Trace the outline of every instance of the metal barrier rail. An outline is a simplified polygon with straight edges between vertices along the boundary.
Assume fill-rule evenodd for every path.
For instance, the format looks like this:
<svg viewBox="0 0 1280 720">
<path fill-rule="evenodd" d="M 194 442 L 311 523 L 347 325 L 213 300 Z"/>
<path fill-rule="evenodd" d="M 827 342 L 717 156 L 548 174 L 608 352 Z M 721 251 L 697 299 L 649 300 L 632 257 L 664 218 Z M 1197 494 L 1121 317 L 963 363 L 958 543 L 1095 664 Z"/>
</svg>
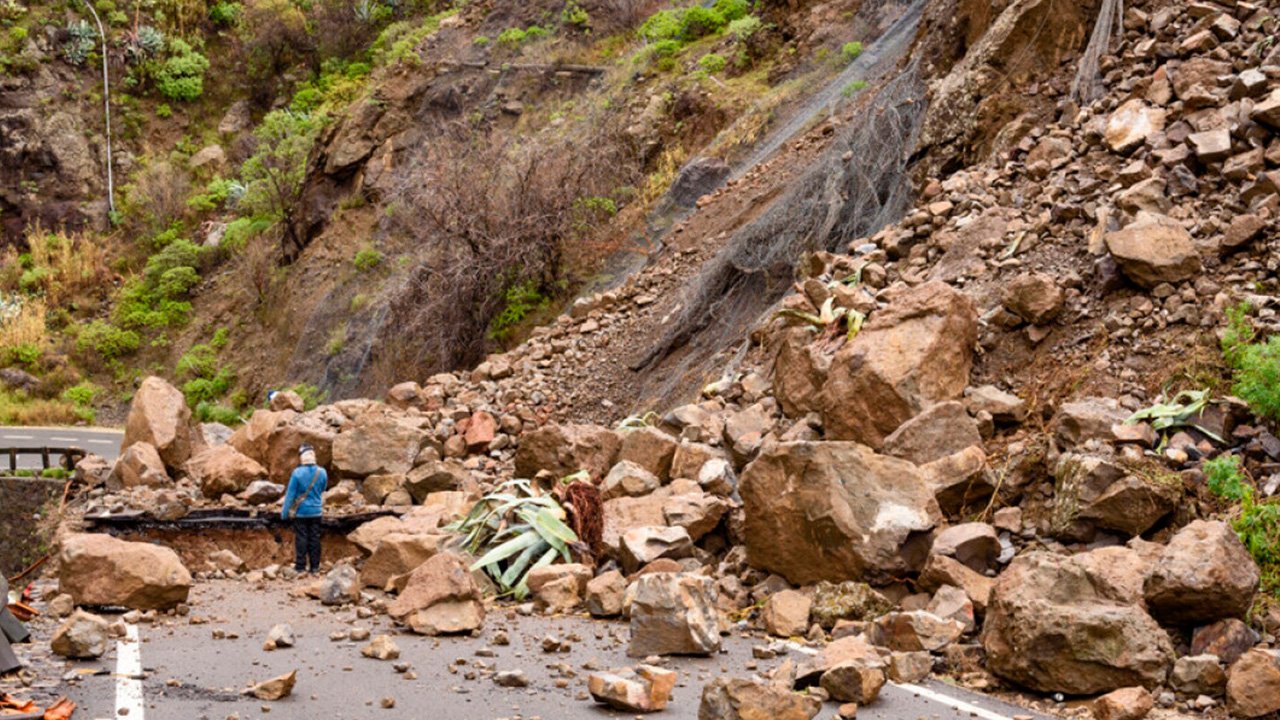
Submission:
<svg viewBox="0 0 1280 720">
<path fill-rule="evenodd" d="M 76 464 L 88 454 L 85 450 L 77 447 L 0 447 L 0 457 L 8 456 L 8 469 L 11 473 L 15 473 L 19 470 L 18 463 L 19 456 L 40 456 L 42 469 L 48 469 L 52 467 L 51 457 L 60 456 L 59 466 L 68 471 L 73 470 Z"/>
</svg>

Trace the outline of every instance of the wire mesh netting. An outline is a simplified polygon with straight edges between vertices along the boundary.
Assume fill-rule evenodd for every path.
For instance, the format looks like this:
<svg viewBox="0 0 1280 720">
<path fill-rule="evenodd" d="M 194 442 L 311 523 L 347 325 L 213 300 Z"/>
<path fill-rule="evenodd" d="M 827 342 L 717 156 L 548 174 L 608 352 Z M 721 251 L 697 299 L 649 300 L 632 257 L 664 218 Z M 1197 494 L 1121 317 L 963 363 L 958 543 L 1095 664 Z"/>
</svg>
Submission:
<svg viewBox="0 0 1280 720">
<path fill-rule="evenodd" d="M 894 78 L 878 87 L 864 106 L 865 110 L 837 130 L 838 136 L 809 171 L 756 220 L 740 229 L 694 282 L 670 331 L 634 367 L 651 368 L 667 360 L 678 349 L 686 350 L 670 372 L 655 373 L 673 388 L 694 366 L 718 350 L 736 343 L 750 326 L 785 293 L 793 278 L 795 265 L 805 253 L 821 250 L 832 251 L 853 240 L 873 233 L 902 217 L 911 204 L 911 186 L 906 172 L 926 108 L 925 89 L 913 62 Z M 654 396 L 669 395 L 660 388 Z"/>
<path fill-rule="evenodd" d="M 1105 91 L 1099 70 L 1101 56 L 1108 51 L 1112 37 L 1119 38 L 1123 36 L 1123 0 L 1103 0 L 1100 10 L 1087 46 L 1082 56 L 1070 89 L 1070 97 L 1079 103 L 1088 104 L 1101 97 Z"/>
</svg>

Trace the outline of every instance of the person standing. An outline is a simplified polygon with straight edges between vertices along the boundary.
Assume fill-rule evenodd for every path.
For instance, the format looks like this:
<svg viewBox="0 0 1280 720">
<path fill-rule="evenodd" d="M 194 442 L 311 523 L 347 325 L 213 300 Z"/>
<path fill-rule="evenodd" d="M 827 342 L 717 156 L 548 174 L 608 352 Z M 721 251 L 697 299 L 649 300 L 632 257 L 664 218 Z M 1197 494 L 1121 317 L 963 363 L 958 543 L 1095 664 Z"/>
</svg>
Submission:
<svg viewBox="0 0 1280 720">
<path fill-rule="evenodd" d="M 299 573 L 319 573 L 321 556 L 321 520 L 323 509 L 323 494 L 327 487 L 327 471 L 317 465 L 315 451 L 311 445 L 304 444 L 299 448 L 300 464 L 291 474 L 282 508 L 282 519 L 292 520 L 295 537 L 295 570 Z"/>
</svg>

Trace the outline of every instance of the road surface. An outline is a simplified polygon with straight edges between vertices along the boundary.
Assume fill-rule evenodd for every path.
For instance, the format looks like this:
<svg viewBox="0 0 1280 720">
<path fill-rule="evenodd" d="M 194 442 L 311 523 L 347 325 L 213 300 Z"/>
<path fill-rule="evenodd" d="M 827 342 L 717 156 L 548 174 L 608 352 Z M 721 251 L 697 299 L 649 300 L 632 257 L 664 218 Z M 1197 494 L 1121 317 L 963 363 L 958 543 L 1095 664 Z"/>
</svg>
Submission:
<svg viewBox="0 0 1280 720">
<path fill-rule="evenodd" d="M 73 427 L 0 427 L 0 448 L 17 447 L 77 447 L 110 460 L 117 459 L 123 435 L 122 431 L 109 429 Z M 39 455 L 19 456 L 19 466 L 26 469 L 39 468 L 41 460 Z"/>
<path fill-rule="evenodd" d="M 291 597 L 287 591 L 299 585 L 283 581 L 257 586 L 240 580 L 200 582 L 193 591 L 191 617 L 210 621 L 193 625 L 187 617 L 130 627 L 138 642 L 125 638 L 98 662 L 69 664 L 62 672 L 87 671 L 73 686 L 58 688 L 81 705 L 76 717 L 185 720 L 262 717 L 265 711 L 273 718 L 484 720 L 502 718 L 561 720 L 636 717 L 597 706 L 584 696 L 589 667 L 605 669 L 634 666 L 637 661 L 626 657 L 627 624 L 576 618 L 523 617 L 505 608 L 490 613 L 480 638 L 431 638 L 398 633 L 385 616 L 360 619 L 352 609 L 327 609 L 314 600 Z M 858 710 L 859 720 L 1010 720 L 1016 715 L 1042 720 L 1048 716 L 929 680 L 919 686 L 886 686 L 877 702 Z M 799 648 L 770 661 L 753 661 L 751 649 L 768 641 L 734 633 L 725 638 L 725 653 L 711 658 L 671 658 L 668 665 L 681 675 L 669 708 L 655 717 L 683 720 L 696 719 L 702 686 L 719 675 L 745 677 L 803 657 Z M 391 635 L 401 651 L 399 660 L 379 661 L 360 656 L 364 641 L 330 640 L 330 634 L 357 627 Z M 251 682 L 265 680 L 297 669 L 298 679 L 293 695 L 279 702 L 263 702 L 239 694 Z M 297 636 L 297 647 L 267 652 L 261 647 L 271 626 L 287 621 Z M 493 670 L 522 670 L 531 684 L 526 688 L 499 688 L 489 677 Z M 548 633 L 573 643 L 569 653 L 544 653 L 540 644 Z M 500 646 L 494 641 L 499 630 L 509 635 L 510 645 Z M 831 702 L 819 717 L 833 717 L 836 705 Z M 406 663 L 416 679 L 394 666 Z M 395 700 L 393 709 L 382 707 L 384 697 Z M 89 675 L 96 668 L 111 674 Z M 215 639 L 226 632 L 239 637 Z"/>
</svg>

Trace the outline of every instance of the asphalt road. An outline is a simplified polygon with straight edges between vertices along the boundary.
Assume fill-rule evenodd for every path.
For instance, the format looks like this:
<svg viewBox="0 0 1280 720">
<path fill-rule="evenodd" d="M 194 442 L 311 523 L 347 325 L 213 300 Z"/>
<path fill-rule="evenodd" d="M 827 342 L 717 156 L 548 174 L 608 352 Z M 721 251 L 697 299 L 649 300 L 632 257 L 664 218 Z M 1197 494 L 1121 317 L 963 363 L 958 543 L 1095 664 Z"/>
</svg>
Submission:
<svg viewBox="0 0 1280 720">
<path fill-rule="evenodd" d="M 633 713 L 612 712 L 584 698 L 588 667 L 608 669 L 635 665 L 626 655 L 627 624 L 576 618 L 523 617 L 504 609 L 490 614 L 480 638 L 431 638 L 397 633 L 384 616 L 359 620 L 353 610 L 326 609 L 313 600 L 291 597 L 285 582 L 260 587 L 232 580 L 198 584 L 193 592 L 191 616 L 209 618 L 208 624 L 192 624 L 186 619 L 137 627 L 140 643 L 122 642 L 96 663 L 71 664 L 65 670 L 101 668 L 112 674 L 86 675 L 74 685 L 59 689 L 81 705 L 77 717 L 165 720 L 222 720 L 231 716 L 285 718 L 478 720 L 516 717 L 562 720 L 636 717 Z M 878 701 L 858 710 L 860 720 L 1010 720 L 1015 714 L 1039 719 L 1047 716 L 931 680 L 919 687 L 886 685 Z M 669 709 L 655 717 L 695 720 L 703 685 L 719 675 L 747 676 L 802 657 L 798 649 L 770 661 L 752 661 L 751 648 L 763 640 L 735 635 L 725 638 L 725 652 L 713 658 L 670 658 L 669 666 L 681 674 Z M 392 635 L 402 654 L 397 661 L 379 661 L 360 656 L 365 642 L 330 641 L 330 633 L 355 627 Z M 267 703 L 240 695 L 243 687 L 297 669 L 298 680 L 292 697 Z M 297 647 L 267 652 L 261 648 L 271 626 L 287 621 L 297 636 Z M 531 682 L 528 688 L 498 688 L 485 670 L 522 670 Z M 571 652 L 544 654 L 540 644 L 547 633 L 571 639 Z M 510 646 L 497 646 L 494 635 L 503 630 L 510 638 Z M 416 679 L 395 670 L 395 663 L 408 663 Z M 239 635 L 233 639 L 214 639 L 218 631 Z M 382 698 L 393 698 L 394 708 L 383 709 Z M 819 717 L 834 717 L 834 702 Z"/>
<path fill-rule="evenodd" d="M 109 460 L 115 460 L 118 456 L 124 432 L 118 430 L 74 427 L 0 427 L 0 449 L 11 447 L 78 447 L 90 453 L 99 455 Z M 38 468 L 41 462 L 40 455 L 19 456 L 19 468 Z M 3 462 L 7 464 L 7 458 L 2 458 Z"/>
</svg>

